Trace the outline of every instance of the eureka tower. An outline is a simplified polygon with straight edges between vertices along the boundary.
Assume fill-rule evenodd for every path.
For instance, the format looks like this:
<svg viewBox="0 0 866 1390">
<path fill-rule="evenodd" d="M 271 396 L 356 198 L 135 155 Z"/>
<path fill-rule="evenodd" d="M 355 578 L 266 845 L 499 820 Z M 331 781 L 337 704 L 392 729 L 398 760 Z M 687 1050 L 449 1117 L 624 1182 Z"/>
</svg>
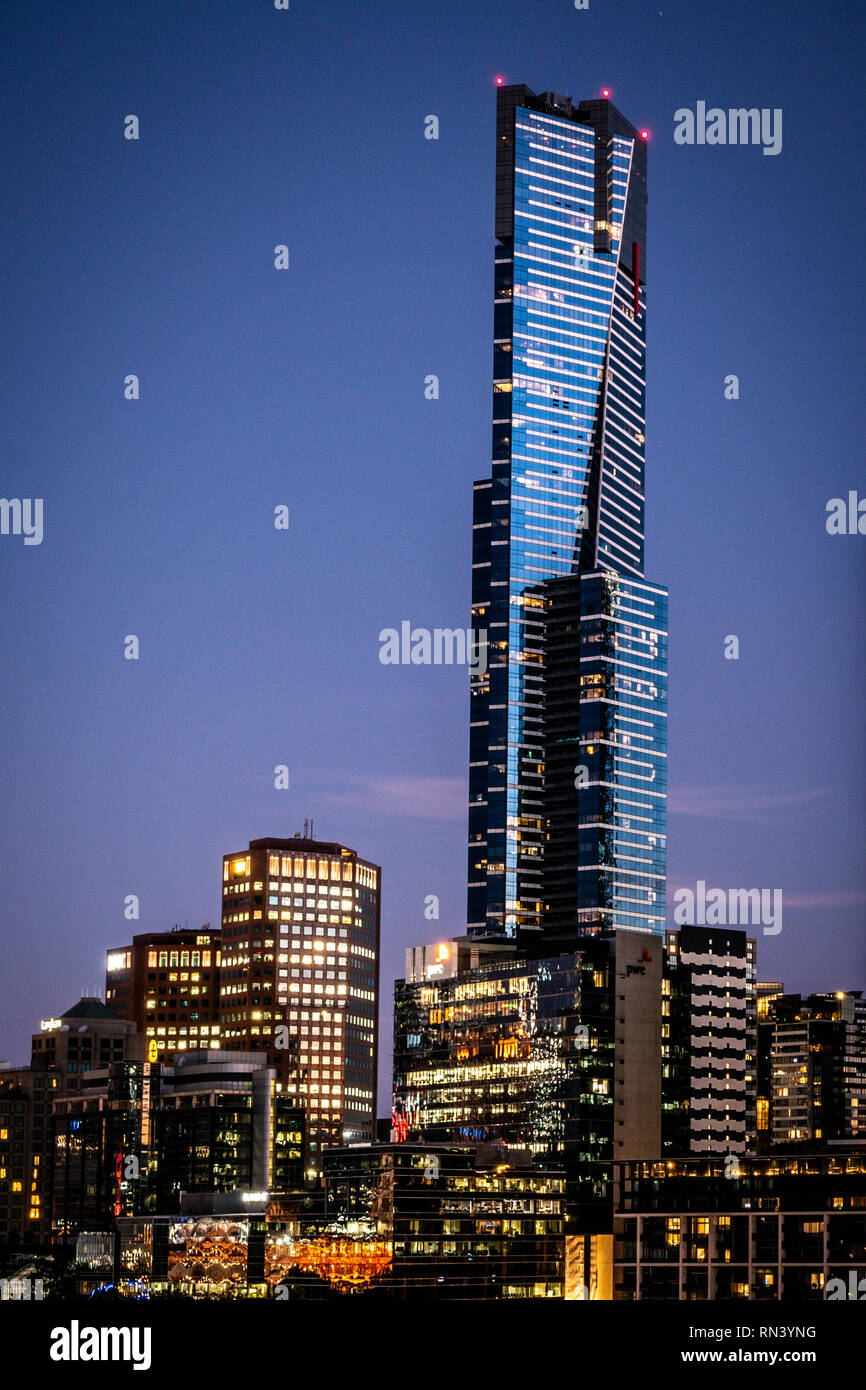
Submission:
<svg viewBox="0 0 866 1390">
<path fill-rule="evenodd" d="M 488 669 L 471 676 L 468 924 L 470 936 L 514 940 L 595 935 L 621 927 L 661 935 L 665 926 L 667 593 L 644 579 L 646 141 L 606 98 L 579 103 L 551 92 L 537 96 L 522 84 L 498 89 L 492 470 L 474 490 L 472 626 L 489 637 Z"/>
</svg>

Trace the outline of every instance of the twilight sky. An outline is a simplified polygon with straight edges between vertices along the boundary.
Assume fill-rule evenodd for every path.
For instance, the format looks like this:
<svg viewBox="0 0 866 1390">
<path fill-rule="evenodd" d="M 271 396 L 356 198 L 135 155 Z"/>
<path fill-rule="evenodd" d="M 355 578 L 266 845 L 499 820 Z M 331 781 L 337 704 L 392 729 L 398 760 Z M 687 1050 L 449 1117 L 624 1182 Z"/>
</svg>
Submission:
<svg viewBox="0 0 866 1390">
<path fill-rule="evenodd" d="M 381 666 L 377 633 L 387 626 L 466 627 L 469 611 L 472 480 L 489 473 L 495 76 L 584 99 L 609 86 L 620 110 L 649 132 L 647 578 L 670 586 L 669 921 L 679 885 L 782 889 L 783 931 L 759 940 L 759 974 L 797 990 L 864 987 L 864 535 L 827 535 L 826 502 L 866 488 L 863 462 L 860 69 L 864 14 L 854 3 L 638 0 L 485 0 L 427 3 L 294 0 L 286 13 L 267 0 L 49 0 L 6 4 L 0 28 L 0 121 L 3 149 L 0 495 L 45 499 L 42 545 L 0 535 L 0 695 L 3 711 L 0 1056 L 22 1063 L 38 1021 L 104 984 L 104 952 L 138 931 L 219 920 L 221 855 L 264 835 L 291 835 L 311 814 L 318 837 L 340 840 L 383 866 L 382 1114 L 387 1107 L 392 979 L 403 972 L 403 947 L 464 930 L 468 684 L 465 668 Z M 783 151 L 674 144 L 674 111 L 697 105 L 783 109 Z M 123 898 L 140 895 L 140 922 L 124 921 Z M 274 765 L 289 765 L 291 790 L 274 790 Z M 424 920 L 426 895 L 439 895 L 440 923 Z M 141 400 L 123 399 L 127 374 L 140 376 Z M 424 400 L 426 374 L 440 376 L 440 400 Z M 122 138 L 127 114 L 140 117 L 140 140 Z M 726 374 L 739 375 L 740 400 L 724 400 Z M 126 635 L 139 636 L 140 661 L 123 659 Z M 439 116 L 440 140 L 424 140 L 425 115 Z M 274 246 L 289 246 L 290 270 L 274 269 Z M 290 507 L 290 530 L 273 529 L 278 504 Z M 722 656 L 729 633 L 740 637 L 740 660 Z"/>
</svg>

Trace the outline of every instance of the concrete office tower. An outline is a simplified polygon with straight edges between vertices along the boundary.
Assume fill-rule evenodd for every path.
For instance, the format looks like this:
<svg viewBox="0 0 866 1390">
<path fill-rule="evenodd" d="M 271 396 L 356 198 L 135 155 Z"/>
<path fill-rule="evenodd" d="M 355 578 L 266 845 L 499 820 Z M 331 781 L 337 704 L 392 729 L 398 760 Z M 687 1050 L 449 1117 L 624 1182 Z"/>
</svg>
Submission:
<svg viewBox="0 0 866 1390">
<path fill-rule="evenodd" d="M 311 1166 L 317 1167 L 323 1147 L 375 1138 L 375 1122 L 381 869 L 341 844 L 296 837 L 288 839 L 259 839 L 222 859 L 222 945 L 219 1022 L 222 1049 L 265 1053 L 276 1074 L 278 1091 L 303 1101 Z"/>
</svg>

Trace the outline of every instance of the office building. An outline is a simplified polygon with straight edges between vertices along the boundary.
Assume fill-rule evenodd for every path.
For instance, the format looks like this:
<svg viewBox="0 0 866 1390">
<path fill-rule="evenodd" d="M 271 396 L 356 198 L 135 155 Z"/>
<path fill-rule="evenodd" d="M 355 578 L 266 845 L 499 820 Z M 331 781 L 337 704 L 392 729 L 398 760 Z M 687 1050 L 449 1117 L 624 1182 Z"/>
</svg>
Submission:
<svg viewBox="0 0 866 1390">
<path fill-rule="evenodd" d="M 0 1247 L 44 1243 L 50 1238 L 51 1202 L 51 1093 L 57 1079 L 27 1067 L 13 1067 L 4 1062 L 0 1067 Z"/>
<path fill-rule="evenodd" d="M 295 1188 L 303 1182 L 304 1111 L 298 1103 L 276 1089 L 276 1073 L 264 1054 L 209 1050 L 178 1055 L 173 1065 L 162 1066 L 154 1118 L 156 1161 L 156 1208 L 159 1213 L 180 1212 L 182 1194 L 262 1194 Z"/>
<path fill-rule="evenodd" d="M 368 1260 L 372 1283 L 384 1284 L 391 1298 L 402 1299 L 492 1300 L 518 1298 L 563 1298 L 565 1289 L 565 1183 L 562 1173 L 537 1170 L 526 1153 L 500 1145 L 424 1145 L 399 1143 L 364 1145 L 331 1150 L 324 1157 L 325 1208 L 329 1238 L 355 1247 L 356 1257 L 371 1242 L 375 1251 L 385 1246 L 390 1256 L 387 1267 Z"/>
<path fill-rule="evenodd" d="M 143 1214 L 147 1208 L 154 1175 L 152 1169 L 155 1159 L 152 1122 L 159 1067 L 147 1061 L 113 1061 L 103 1068 L 94 1069 L 81 1080 L 81 1087 L 74 1095 L 56 1098 L 53 1105 L 52 1240 L 69 1243 L 85 1232 L 109 1232 L 119 1217 Z"/>
<path fill-rule="evenodd" d="M 323 1147 L 374 1138 L 377 1062 L 377 1028 L 381 869 L 340 844 L 296 838 L 252 840 L 247 849 L 224 856 L 220 1017 L 222 1047 L 232 1050 L 264 1052 L 276 1073 L 278 1089 L 303 1103 L 307 1119 L 307 1141 L 311 1166 L 317 1169 Z"/>
<path fill-rule="evenodd" d="M 661 1154 L 661 947 L 644 933 L 621 930 L 554 953 L 531 955 L 516 946 L 465 938 L 407 952 L 407 977 L 395 985 L 393 1137 L 410 1143 L 499 1142 L 525 1150 L 539 1169 L 562 1171 L 567 1179 L 566 1196 L 575 1234 L 610 1228 L 612 1189 L 602 1164 L 622 1155 L 655 1157 Z"/>
<path fill-rule="evenodd" d="M 60 1016 L 43 1020 L 40 1031 L 32 1037 L 31 1068 L 45 1072 L 59 1083 L 54 1089 L 56 1098 L 80 1092 L 90 1072 L 107 1066 L 114 1061 L 146 1061 L 146 1042 L 132 1021 L 119 1017 L 97 997 L 86 996 Z"/>
<path fill-rule="evenodd" d="M 93 1072 L 115 1063 L 143 1061 L 146 1040 L 137 1032 L 134 1024 L 118 1017 L 97 998 L 86 996 L 61 1015 L 42 1020 L 40 1031 L 32 1036 L 30 1066 L 0 1069 L 0 1243 L 44 1244 L 52 1238 L 53 1106 L 58 1099 L 79 1096 Z"/>
<path fill-rule="evenodd" d="M 106 1005 L 121 1017 L 131 1020 L 139 1031 L 148 1037 L 150 1061 L 170 1060 L 176 1052 L 219 1047 L 219 989 L 220 933 L 206 924 L 199 930 L 176 928 L 167 932 L 149 932 L 136 935 L 128 946 L 111 948 L 106 957 Z"/>
</svg>

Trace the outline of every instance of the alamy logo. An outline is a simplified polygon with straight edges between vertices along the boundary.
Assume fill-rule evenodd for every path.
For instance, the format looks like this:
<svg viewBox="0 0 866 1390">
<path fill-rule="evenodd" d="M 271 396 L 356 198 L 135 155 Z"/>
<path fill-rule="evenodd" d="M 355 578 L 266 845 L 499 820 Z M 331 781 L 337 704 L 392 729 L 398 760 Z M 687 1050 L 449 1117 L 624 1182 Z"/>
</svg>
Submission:
<svg viewBox="0 0 866 1390">
<path fill-rule="evenodd" d="M 134 1370 L 149 1370 L 151 1363 L 151 1342 L 152 1330 L 148 1327 L 80 1327 L 78 1320 L 72 1320 L 69 1328 L 56 1326 L 51 1333 L 50 1358 L 55 1361 L 132 1361 Z"/>
<path fill-rule="evenodd" d="M 711 888 L 708 892 L 705 881 L 698 880 L 695 893 L 685 888 L 677 889 L 674 894 L 675 907 L 673 920 L 679 925 L 753 925 L 763 925 L 765 935 L 778 935 L 782 928 L 782 889 L 729 889 Z"/>
<path fill-rule="evenodd" d="M 12 499 L 0 498 L 0 535 L 24 535 L 24 545 L 41 545 L 43 537 L 43 499 Z"/>
<path fill-rule="evenodd" d="M 846 501 L 842 498 L 831 498 L 826 505 L 827 516 L 825 525 L 827 533 L 833 535 L 866 535 L 866 498 L 860 499 L 856 490 L 850 490 Z"/>
<path fill-rule="evenodd" d="M 381 664 L 446 665 L 466 665 L 483 675 L 487 669 L 487 634 L 486 630 L 458 629 L 413 629 L 409 620 L 403 620 L 399 629 L 382 629 L 377 637 L 380 643 L 379 660 Z"/>
<path fill-rule="evenodd" d="M 695 112 L 688 108 L 680 108 L 674 114 L 674 139 L 677 144 L 720 145 L 750 144 L 763 146 L 763 155 L 778 155 L 782 149 L 782 109 L 756 108 L 707 109 L 706 101 L 697 101 Z"/>
<path fill-rule="evenodd" d="M 861 1301 L 866 1299 L 866 1278 L 858 1278 L 858 1271 L 852 1268 L 848 1273 L 847 1288 L 843 1278 L 833 1278 L 827 1281 L 825 1288 L 825 1298 L 830 1301 L 849 1300 Z"/>
</svg>

